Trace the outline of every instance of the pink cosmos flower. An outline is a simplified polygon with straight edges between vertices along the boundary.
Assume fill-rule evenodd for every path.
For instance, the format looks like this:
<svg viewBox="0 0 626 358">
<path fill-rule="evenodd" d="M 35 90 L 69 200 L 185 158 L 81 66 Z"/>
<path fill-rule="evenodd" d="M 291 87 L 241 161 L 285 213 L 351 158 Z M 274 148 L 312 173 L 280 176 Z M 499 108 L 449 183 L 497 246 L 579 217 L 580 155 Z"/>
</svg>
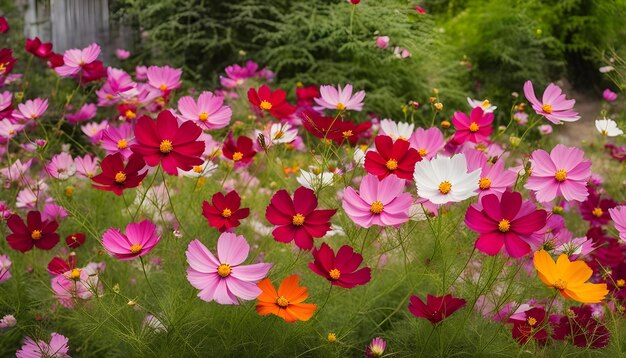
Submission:
<svg viewBox="0 0 626 358">
<path fill-rule="evenodd" d="M 35 120 L 41 117 L 46 111 L 48 107 L 48 99 L 43 99 L 37 98 L 33 100 L 28 100 L 24 103 L 18 104 L 18 110 L 20 111 L 14 113 L 14 117 L 20 122 L 24 122 L 30 120 Z"/>
<path fill-rule="evenodd" d="M 95 294 L 100 295 L 103 290 L 103 286 L 99 279 L 98 274 L 104 271 L 105 263 L 96 263 L 92 262 L 83 268 L 73 268 L 61 274 L 55 275 L 51 280 L 51 287 L 54 292 L 56 297 L 60 304 L 67 308 L 74 308 L 77 303 L 91 299 Z"/>
<path fill-rule="evenodd" d="M 17 323 L 17 321 L 14 316 L 9 314 L 4 316 L 0 319 L 0 331 L 10 328 L 15 327 Z"/>
<path fill-rule="evenodd" d="M 44 206 L 40 216 L 43 221 L 55 221 L 59 222 L 63 219 L 67 218 L 68 214 L 67 210 L 63 207 L 52 202 L 47 202 Z"/>
<path fill-rule="evenodd" d="M 472 109 L 469 118 L 464 112 L 455 112 L 452 118 L 452 122 L 456 129 L 456 130 L 453 140 L 459 144 L 469 141 L 473 143 L 479 143 L 488 142 L 489 137 L 493 130 L 492 125 L 494 117 L 493 113 L 485 113 L 481 107 L 476 107 Z"/>
<path fill-rule="evenodd" d="M 232 115 L 231 107 L 223 105 L 224 100 L 224 96 L 217 96 L 210 92 L 201 92 L 197 102 L 190 96 L 185 96 L 180 98 L 178 102 L 178 110 L 181 112 L 181 119 L 193 121 L 199 126 L 204 129 L 218 129 L 226 127 L 229 123 Z"/>
<path fill-rule="evenodd" d="M 386 49 L 389 45 L 390 38 L 387 36 L 380 36 L 376 37 L 376 46 L 381 49 Z"/>
<path fill-rule="evenodd" d="M 419 128 L 413 133 L 409 140 L 411 147 L 416 149 L 421 156 L 426 159 L 433 159 L 445 146 L 444 138 L 442 132 L 436 127 L 432 127 L 427 129 Z"/>
<path fill-rule="evenodd" d="M 6 255 L 0 255 L 0 284 L 8 280 L 12 277 L 10 270 L 12 263 L 11 259 Z"/>
<path fill-rule="evenodd" d="M 614 102 L 617 98 L 618 97 L 617 93 L 614 92 L 607 88 L 603 92 L 603 99 L 608 102 Z"/>
<path fill-rule="evenodd" d="M 140 223 L 131 223 L 126 226 L 126 235 L 122 234 L 119 230 L 112 228 L 108 229 L 103 235 L 102 240 L 102 244 L 109 254 L 114 257 L 121 260 L 131 260 L 137 257 L 143 256 L 147 254 L 157 245 L 161 238 L 156 231 L 156 225 L 148 220 L 145 220 Z"/>
<path fill-rule="evenodd" d="M 150 66 L 147 71 L 148 84 L 154 88 L 158 89 L 162 92 L 168 92 L 180 88 L 182 84 L 181 79 L 182 73 L 182 69 L 178 69 L 167 66 L 162 67 L 154 66 Z"/>
<path fill-rule="evenodd" d="M 253 300 L 263 292 L 255 284 L 265 277 L 272 265 L 267 263 L 260 263 L 249 265 L 240 265 L 247 259 L 250 247 L 244 237 L 231 233 L 222 233 L 218 239 L 217 246 L 217 258 L 198 240 L 191 241 L 186 252 L 187 260 L 190 266 L 187 270 L 187 278 L 191 285 L 200 290 L 198 297 L 206 302 L 215 301 L 220 304 L 239 304 L 238 299 L 245 300 Z"/>
<path fill-rule="evenodd" d="M 28 171 L 32 164 L 33 158 L 23 163 L 18 158 L 13 164 L 9 166 L 4 168 L 0 168 L 0 173 L 7 181 L 12 182 L 20 182 L 25 183 L 28 176 Z"/>
<path fill-rule="evenodd" d="M 137 84 L 128 73 L 120 69 L 109 67 L 107 69 L 107 79 L 102 88 L 96 91 L 96 93 L 99 99 L 97 104 L 100 106 L 109 106 L 117 104 L 120 100 L 131 97 L 138 94 Z"/>
<path fill-rule="evenodd" d="M 51 338 L 48 344 L 42 340 L 34 341 L 31 337 L 26 337 L 23 346 L 16 353 L 16 358 L 33 358 L 42 357 L 65 358 L 71 358 L 68 354 L 69 348 L 68 343 L 68 339 L 64 336 L 55 332 L 51 334 Z"/>
<path fill-rule="evenodd" d="M 619 233 L 620 239 L 626 241 L 626 206 L 618 206 L 609 210 L 610 216 L 614 223 L 615 227 Z"/>
<path fill-rule="evenodd" d="M 405 180 L 397 178 L 396 176 L 388 176 L 380 181 L 375 175 L 368 174 L 361 181 L 359 194 L 351 187 L 347 187 L 344 191 L 342 205 L 347 215 L 358 225 L 365 228 L 369 228 L 373 225 L 386 226 L 399 226 L 409 220 L 409 210 L 413 202 L 412 196 L 408 193 L 404 193 Z"/>
<path fill-rule="evenodd" d="M 105 120 L 99 123 L 91 122 L 87 123 L 81 127 L 82 132 L 88 136 L 93 144 L 97 144 L 101 140 L 102 136 L 102 131 L 108 127 L 108 121 Z"/>
<path fill-rule="evenodd" d="M 119 125 L 119 127 L 109 126 L 102 132 L 101 145 L 108 155 L 119 153 L 123 155 L 127 160 L 132 153 L 130 146 L 136 143 L 132 124 L 125 122 Z"/>
<path fill-rule="evenodd" d="M 99 158 L 89 155 L 91 154 L 87 154 L 83 157 L 75 157 L 74 162 L 76 169 L 77 173 L 87 178 L 91 178 L 97 175 Z"/>
<path fill-rule="evenodd" d="M 563 122 L 570 122 L 577 121 L 580 117 L 577 112 L 574 112 L 573 108 L 575 104 L 575 100 L 567 100 L 565 94 L 562 93 L 562 89 L 553 83 L 550 83 L 543 93 L 542 101 L 539 101 L 535 95 L 532 82 L 527 80 L 524 85 L 524 93 L 526 97 L 531 104 L 536 113 L 544 117 L 554 124 L 560 124 Z"/>
<path fill-rule="evenodd" d="M 229 89 L 238 87 L 244 84 L 245 80 L 249 78 L 253 77 L 257 75 L 258 64 L 252 61 L 247 61 L 244 68 L 237 64 L 232 65 L 225 68 L 225 72 L 228 77 L 220 76 L 220 82 L 222 86 Z"/>
<path fill-rule="evenodd" d="M 480 235 L 477 240 L 475 245 L 478 250 L 492 256 L 497 254 L 504 246 L 508 255 L 514 258 L 522 257 L 532 251 L 528 239 L 535 231 L 539 230 L 545 225 L 547 214 L 544 210 L 536 210 L 534 205 L 528 201 L 523 201 L 521 194 L 514 192 L 503 192 L 501 198 L 494 194 L 485 195 L 481 200 L 482 209 L 476 204 L 468 208 L 465 218 L 465 224 Z"/>
<path fill-rule="evenodd" d="M 12 123 L 9 119 L 1 119 L 0 122 L 0 139 L 3 139 L 7 140 L 12 138 L 16 136 L 24 127 L 24 125 Z"/>
<path fill-rule="evenodd" d="M 55 68 L 54 70 L 62 77 L 71 77 L 77 75 L 85 65 L 88 65 L 95 61 L 101 52 L 100 45 L 93 43 L 82 50 L 78 49 L 70 49 L 65 51 L 63 58 L 64 65 Z"/>
<path fill-rule="evenodd" d="M 46 172 L 52 177 L 61 180 L 65 180 L 74 175 L 76 171 L 76 169 L 73 158 L 70 154 L 66 152 L 62 152 L 52 157 L 51 161 L 45 166 Z"/>
<path fill-rule="evenodd" d="M 479 193 L 479 199 L 488 194 L 496 194 L 499 196 L 504 192 L 511 188 L 515 183 L 517 176 L 514 172 L 505 169 L 504 158 L 499 158 L 492 164 L 484 153 L 480 151 L 472 149 L 464 151 L 468 166 L 468 171 L 473 171 L 476 169 L 481 169 L 480 179 L 479 179 L 477 192 Z"/>
<path fill-rule="evenodd" d="M 97 112 L 97 106 L 92 103 L 87 103 L 80 108 L 76 113 L 70 114 L 66 114 L 65 117 L 70 124 L 74 124 L 86 121 L 91 119 L 95 117 Z"/>
<path fill-rule="evenodd" d="M 365 96 L 365 91 L 360 91 L 352 95 L 353 89 L 352 84 L 348 84 L 342 89 L 339 84 L 336 89 L 334 86 L 326 85 L 320 86 L 320 97 L 313 100 L 319 105 L 314 108 L 319 111 L 325 109 L 330 109 L 342 111 L 347 110 L 361 111 L 363 107 L 363 100 Z"/>
<path fill-rule="evenodd" d="M 125 60 L 129 58 L 130 56 L 130 51 L 120 48 L 119 48 L 115 50 L 115 54 L 117 58 L 121 60 Z"/>
<path fill-rule="evenodd" d="M 531 156 L 532 172 L 524 188 L 534 191 L 538 201 L 543 202 L 548 202 L 561 195 L 568 201 L 572 200 L 582 202 L 587 198 L 588 194 L 586 185 L 591 175 L 591 161 L 584 158 L 584 152 L 577 148 L 559 144 L 552 149 L 549 155 L 546 151 L 539 149 L 534 151 Z"/>
<path fill-rule="evenodd" d="M 538 130 L 541 135 L 548 135 L 552 133 L 553 131 L 553 130 L 552 126 L 548 124 L 544 124 L 537 127 Z"/>
</svg>

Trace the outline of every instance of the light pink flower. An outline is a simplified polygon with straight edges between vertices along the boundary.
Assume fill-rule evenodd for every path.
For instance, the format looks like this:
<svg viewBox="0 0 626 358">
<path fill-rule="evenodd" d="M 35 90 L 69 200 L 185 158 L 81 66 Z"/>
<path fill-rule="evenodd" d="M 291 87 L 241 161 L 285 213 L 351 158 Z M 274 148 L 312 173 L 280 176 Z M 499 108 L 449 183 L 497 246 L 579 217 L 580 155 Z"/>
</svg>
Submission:
<svg viewBox="0 0 626 358">
<path fill-rule="evenodd" d="M 481 169 L 480 179 L 479 179 L 477 192 L 479 193 L 479 201 L 484 195 L 491 194 L 495 194 L 501 197 L 501 194 L 511 188 L 515 183 L 517 176 L 514 172 L 505 169 L 504 158 L 498 158 L 495 163 L 491 163 L 483 152 L 473 149 L 468 149 L 463 152 L 465 155 L 469 171 L 473 171 L 477 169 Z"/>
<path fill-rule="evenodd" d="M 27 174 L 28 170 L 32 164 L 32 158 L 26 162 L 22 163 L 20 159 L 17 159 L 13 164 L 8 167 L 0 169 L 0 173 L 7 181 L 12 182 L 16 182 L 20 181 L 25 184 L 27 178 Z"/>
<path fill-rule="evenodd" d="M 97 106 L 92 103 L 87 103 L 80 108 L 76 113 L 70 114 L 66 114 L 65 117 L 70 124 L 74 124 L 86 121 L 91 119 L 95 117 L 97 112 Z"/>
<path fill-rule="evenodd" d="M 389 45 L 390 38 L 387 36 L 380 36 L 376 37 L 376 46 L 381 49 L 386 49 Z"/>
<path fill-rule="evenodd" d="M 552 149 L 549 155 L 545 150 L 536 150 L 531 154 L 532 171 L 525 186 L 528 189 L 534 191 L 539 202 L 548 202 L 561 195 L 568 201 L 572 200 L 582 202 L 587 198 L 588 192 L 586 185 L 591 175 L 591 161 L 584 158 L 584 152 L 577 148 L 559 144 Z"/>
<path fill-rule="evenodd" d="M 10 328 L 15 327 L 17 323 L 17 321 L 14 316 L 9 314 L 4 316 L 0 319 L 0 330 L 2 330 Z"/>
<path fill-rule="evenodd" d="M 45 166 L 46 172 L 52 177 L 61 180 L 65 180 L 74 175 L 76 171 L 73 158 L 70 154 L 66 152 L 62 152 L 52 157 L 51 161 Z"/>
<path fill-rule="evenodd" d="M 611 90 L 607 88 L 603 92 L 603 99 L 608 102 L 614 102 L 617 98 L 618 97 L 617 93 L 616 93 Z"/>
<path fill-rule="evenodd" d="M 102 132 L 101 145 L 103 149 L 107 152 L 107 155 L 118 153 L 122 154 L 127 159 L 131 156 L 132 152 L 130 146 L 136 143 L 132 124 L 125 122 L 119 125 L 119 127 L 115 127 L 110 125 Z"/>
<path fill-rule="evenodd" d="M 23 346 L 16 353 L 16 358 L 40 358 L 44 357 L 59 358 L 71 358 L 68 354 L 69 349 L 68 340 L 65 336 L 57 333 L 52 333 L 49 343 L 45 342 L 42 340 L 34 341 L 31 337 L 26 337 Z"/>
<path fill-rule="evenodd" d="M 393 51 L 394 55 L 398 58 L 407 58 L 411 56 L 411 55 L 410 51 L 404 48 L 396 46 Z"/>
<path fill-rule="evenodd" d="M 146 255 L 157 245 L 161 238 L 157 234 L 155 225 L 147 219 L 139 223 L 131 223 L 126 226 L 126 236 L 118 230 L 114 228 L 110 228 L 103 234 L 102 243 L 104 247 L 111 256 L 121 260 L 131 260 L 137 257 Z"/>
<path fill-rule="evenodd" d="M 41 117 L 46 111 L 48 107 L 48 99 L 43 99 L 37 98 L 33 100 L 28 100 L 24 103 L 18 104 L 18 112 L 13 115 L 18 121 L 23 122 L 30 120 L 35 120 Z"/>
<path fill-rule="evenodd" d="M 538 130 L 541 135 L 548 135 L 552 133 L 553 131 L 553 130 L 552 126 L 548 124 L 544 124 L 537 127 Z"/>
<path fill-rule="evenodd" d="M 102 294 L 103 286 L 98 277 L 99 273 L 103 272 L 105 267 L 105 263 L 96 263 L 92 262 L 83 268 L 76 268 L 55 276 L 51 280 L 51 287 L 54 292 L 57 299 L 65 308 L 74 308 L 78 302 L 91 299 L 96 295 Z"/>
<path fill-rule="evenodd" d="M 617 207 L 609 209 L 609 211 L 611 218 L 614 222 L 615 227 L 619 233 L 620 239 L 626 241 L 626 206 L 617 206 Z"/>
<path fill-rule="evenodd" d="M 87 153 L 84 157 L 76 157 L 74 161 L 77 173 L 87 178 L 91 178 L 97 174 L 98 168 L 98 164 L 99 160 L 98 157 L 94 157 Z"/>
<path fill-rule="evenodd" d="M 320 97 L 314 99 L 318 106 L 314 107 L 316 110 L 321 111 L 324 109 L 330 109 L 343 111 L 344 110 L 350 110 L 361 111 L 363 107 L 363 100 L 365 96 L 365 91 L 360 91 L 352 95 L 353 89 L 352 84 L 348 84 L 342 89 L 339 84 L 337 88 L 329 85 L 324 85 L 320 86 Z"/>
<path fill-rule="evenodd" d="M 2 112 L 6 110 L 12 103 L 12 96 L 13 96 L 12 92 L 8 91 L 3 91 L 5 92 L 0 93 L 0 112 Z"/>
<path fill-rule="evenodd" d="M 107 69 L 107 79 L 102 88 L 96 91 L 96 93 L 99 99 L 97 104 L 100 106 L 109 106 L 117 104 L 121 100 L 130 98 L 138 94 L 137 83 L 133 81 L 131 76 L 123 70 L 115 68 L 109 67 Z"/>
<path fill-rule="evenodd" d="M 64 65 L 55 68 L 54 70 L 62 77 L 71 77 L 77 75 L 81 71 L 82 67 L 95 61 L 101 52 L 100 45 L 93 43 L 84 49 L 72 49 L 66 50 L 63 57 Z"/>
<path fill-rule="evenodd" d="M 38 203 L 44 201 L 48 187 L 46 183 L 42 181 L 36 183 L 32 183 L 27 187 L 18 192 L 16 200 L 16 207 L 24 209 L 34 209 L 37 207 Z"/>
<path fill-rule="evenodd" d="M 192 121 L 204 129 L 218 129 L 226 127 L 229 123 L 232 115 L 231 107 L 223 105 L 224 97 L 220 96 L 216 96 L 212 93 L 207 91 L 201 93 L 196 103 L 191 96 L 185 96 L 180 98 L 178 102 L 178 110 L 180 111 L 182 119 Z"/>
<path fill-rule="evenodd" d="M 416 149 L 421 156 L 426 159 L 432 159 L 444 148 L 445 144 L 443 135 L 439 129 L 435 127 L 425 129 L 419 128 L 414 132 L 409 140 L 411 147 Z"/>
<path fill-rule="evenodd" d="M 387 177 L 382 180 L 378 180 L 376 176 L 369 174 L 362 179 L 358 193 L 351 187 L 347 187 L 344 191 L 343 195 L 342 206 L 349 217 L 358 225 L 365 228 L 369 228 L 373 225 L 386 226 L 399 226 L 409 220 L 409 210 L 413 202 L 412 196 L 408 193 L 404 193 L 405 180 L 400 179 L 393 175 Z"/>
<path fill-rule="evenodd" d="M 130 51 L 123 49 L 119 48 L 115 50 L 115 54 L 118 59 L 123 60 L 128 59 L 130 56 Z"/>
<path fill-rule="evenodd" d="M 7 255 L 0 255 L 0 284 L 6 281 L 12 277 L 10 270 L 12 265 L 12 261 L 10 259 Z"/>
<path fill-rule="evenodd" d="M 53 220 L 59 222 L 63 219 L 67 218 L 68 214 L 67 210 L 63 207 L 52 202 L 47 202 L 44 207 L 41 213 L 41 219 L 44 221 L 48 221 Z"/>
<path fill-rule="evenodd" d="M 182 73 L 182 69 L 177 69 L 167 66 L 162 67 L 154 66 L 150 66 L 147 71 L 148 84 L 154 88 L 158 89 L 162 92 L 172 91 L 179 88 L 182 84 L 181 79 Z"/>
<path fill-rule="evenodd" d="M 575 103 L 575 99 L 567 100 L 565 94 L 562 93 L 562 89 L 553 83 L 550 83 L 545 90 L 541 101 L 539 101 L 535 95 L 532 82 L 527 80 L 524 86 L 524 92 L 526 97 L 531 104 L 536 113 L 544 117 L 554 124 L 560 124 L 563 122 L 571 122 L 576 121 L 581 118 L 573 109 Z"/>
<path fill-rule="evenodd" d="M 99 123 L 93 122 L 86 123 L 85 125 L 81 126 L 81 131 L 88 136 L 93 144 L 97 144 L 101 140 L 103 131 L 105 129 L 109 126 L 108 122 L 106 120 Z"/>
<path fill-rule="evenodd" d="M 198 297 L 207 302 L 214 301 L 221 304 L 239 304 L 238 299 L 245 300 L 253 300 L 263 292 L 257 287 L 256 283 L 265 277 L 272 265 L 267 263 L 260 263 L 249 265 L 241 265 L 249 255 L 249 245 L 243 236 L 238 236 L 233 233 L 224 232 L 220 236 L 217 243 L 217 258 L 198 240 L 194 240 L 190 243 L 186 252 L 187 260 L 190 266 L 187 270 L 187 278 L 191 285 L 200 290 Z"/>
<path fill-rule="evenodd" d="M 0 121 L 0 139 L 4 138 L 5 139 L 10 139 L 16 136 L 24 127 L 24 125 L 12 123 L 9 119 L 3 119 L 1 120 Z"/>
</svg>

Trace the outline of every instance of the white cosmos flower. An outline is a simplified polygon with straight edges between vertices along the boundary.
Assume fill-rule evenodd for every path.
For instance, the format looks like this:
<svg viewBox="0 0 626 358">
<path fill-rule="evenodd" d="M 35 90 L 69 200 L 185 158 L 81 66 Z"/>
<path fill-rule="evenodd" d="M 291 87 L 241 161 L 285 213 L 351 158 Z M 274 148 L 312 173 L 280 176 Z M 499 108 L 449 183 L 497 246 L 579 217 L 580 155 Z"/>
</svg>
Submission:
<svg viewBox="0 0 626 358">
<path fill-rule="evenodd" d="M 497 110 L 497 106 L 495 106 L 491 105 L 490 101 L 486 99 L 482 101 L 473 99 L 469 97 L 467 97 L 468 104 L 473 108 L 477 107 L 481 107 L 483 109 L 484 113 L 493 113 L 496 108 Z"/>
<path fill-rule="evenodd" d="M 478 187 L 481 169 L 468 173 L 466 159 L 463 154 L 458 154 L 451 157 L 447 157 L 440 155 L 433 159 L 429 160 L 423 160 L 417 163 L 414 172 L 414 179 L 416 184 L 418 196 L 429 200 L 434 204 L 444 204 L 450 202 L 459 202 L 478 194 L 475 191 Z"/>
<path fill-rule="evenodd" d="M 363 167 L 365 159 L 366 153 L 372 149 L 362 146 L 358 147 L 356 147 L 354 151 L 353 158 L 356 165 L 357 166 Z"/>
<path fill-rule="evenodd" d="M 297 179 L 298 183 L 302 186 L 313 190 L 332 185 L 333 183 L 333 173 L 327 172 L 316 174 L 300 169 L 301 174 Z"/>
<path fill-rule="evenodd" d="M 596 120 L 595 123 L 597 129 L 602 135 L 612 137 L 621 135 L 625 132 L 618 128 L 617 123 L 611 119 L 603 119 L 601 120 Z"/>
<path fill-rule="evenodd" d="M 271 142 L 275 144 L 282 143 L 290 143 L 295 140 L 298 132 L 297 128 L 294 128 L 290 125 L 286 123 L 273 123 L 270 128 L 269 138 Z"/>
<path fill-rule="evenodd" d="M 194 166 L 191 170 L 187 171 L 183 171 L 178 169 L 179 176 L 183 176 L 193 178 L 208 177 L 212 176 L 218 167 L 216 164 L 209 160 L 206 160 L 203 164 L 198 166 Z"/>
<path fill-rule="evenodd" d="M 412 136 L 414 129 L 414 124 L 411 124 L 403 122 L 395 122 L 389 119 L 384 119 L 380 122 L 380 126 L 382 133 L 390 137 L 395 141 L 397 139 L 401 139 L 408 140 Z"/>
</svg>

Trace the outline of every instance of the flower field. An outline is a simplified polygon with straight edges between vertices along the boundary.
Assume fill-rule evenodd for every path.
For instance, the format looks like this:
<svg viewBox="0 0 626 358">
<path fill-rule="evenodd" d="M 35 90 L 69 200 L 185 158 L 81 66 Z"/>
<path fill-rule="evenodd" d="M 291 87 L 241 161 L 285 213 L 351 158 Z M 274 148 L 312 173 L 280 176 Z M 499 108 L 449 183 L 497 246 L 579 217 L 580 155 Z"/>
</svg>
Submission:
<svg viewBox="0 0 626 358">
<path fill-rule="evenodd" d="M 131 51 L 94 44 L 56 52 L 52 43 L 21 36 L 8 17 L 0 19 L 0 356 L 35 357 L 361 357 L 564 357 L 571 356 L 616 357 L 626 355 L 625 311 L 626 295 L 626 151 L 620 88 L 626 65 L 618 56 L 600 72 L 612 85 L 603 91 L 600 110 L 590 117 L 577 110 L 577 99 L 557 77 L 551 83 L 527 77 L 506 102 L 491 103 L 489 93 L 463 93 L 463 103 L 446 102 L 456 94 L 433 86 L 426 96 L 398 103 L 400 115 L 390 118 L 375 112 L 369 102 L 384 103 L 376 89 L 360 85 L 360 81 L 299 82 L 292 88 L 270 68 L 248 59 L 214 70 L 219 79 L 213 87 L 197 86 L 192 67 L 146 61 Z M 366 50 L 401 64 L 416 55 L 388 36 L 378 33 L 369 37 Z M 358 30 L 360 0 L 343 1 L 350 36 Z M 567 130 L 581 131 L 583 123 L 592 123 L 584 141 L 567 140 Z M 410 8 L 410 18 L 430 15 L 420 6 Z M 110 52 L 117 59 L 105 64 L 104 54 Z"/>
</svg>

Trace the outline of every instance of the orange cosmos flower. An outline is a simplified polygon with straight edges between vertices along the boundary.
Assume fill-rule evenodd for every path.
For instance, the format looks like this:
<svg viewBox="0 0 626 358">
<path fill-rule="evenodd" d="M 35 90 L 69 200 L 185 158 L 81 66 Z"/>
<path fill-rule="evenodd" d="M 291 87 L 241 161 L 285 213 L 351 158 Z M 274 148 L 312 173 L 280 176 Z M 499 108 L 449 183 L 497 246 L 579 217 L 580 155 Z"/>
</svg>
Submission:
<svg viewBox="0 0 626 358">
<path fill-rule="evenodd" d="M 534 265 L 538 272 L 538 275 L 545 285 L 558 289 L 562 296 L 583 303 L 599 303 L 604 299 L 608 292 L 606 284 L 595 284 L 586 282 L 594 273 L 584 261 L 578 260 L 570 262 L 566 254 L 561 254 L 556 262 L 552 258 L 545 250 L 541 250 L 534 253 Z"/>
<path fill-rule="evenodd" d="M 258 301 L 256 305 L 257 312 L 261 315 L 275 314 L 288 322 L 295 322 L 299 320 L 306 321 L 311 318 L 317 306 L 316 304 L 310 304 L 302 303 L 308 296 L 308 288 L 298 285 L 299 275 L 293 275 L 284 279 L 280 285 L 277 292 L 270 280 L 266 278 L 261 281 L 256 285 L 263 291 L 258 297 Z"/>
</svg>

